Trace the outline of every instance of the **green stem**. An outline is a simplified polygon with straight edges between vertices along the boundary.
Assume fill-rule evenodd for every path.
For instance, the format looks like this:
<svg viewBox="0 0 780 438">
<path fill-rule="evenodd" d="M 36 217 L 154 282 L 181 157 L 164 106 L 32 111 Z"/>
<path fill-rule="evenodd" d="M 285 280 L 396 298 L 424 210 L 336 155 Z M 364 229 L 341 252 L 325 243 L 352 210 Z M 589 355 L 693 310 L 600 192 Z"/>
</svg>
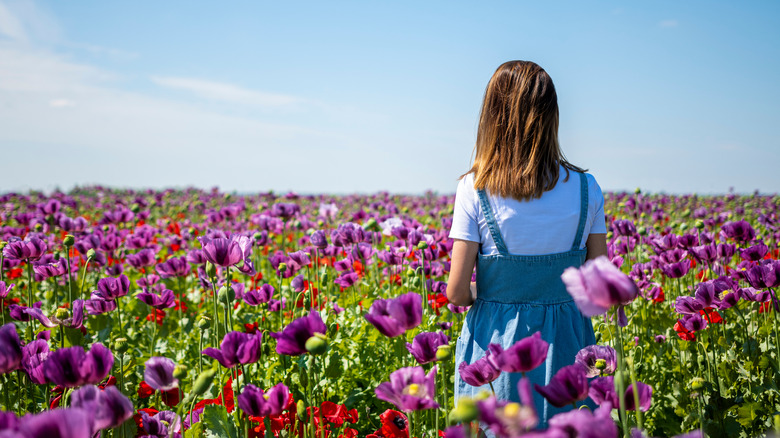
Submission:
<svg viewBox="0 0 780 438">
<path fill-rule="evenodd" d="M 619 406 L 619 414 L 623 428 L 623 434 L 625 438 L 629 437 L 628 421 L 625 404 L 625 388 L 624 381 L 625 365 L 623 355 L 622 333 L 616 308 L 615 310 L 614 321 L 616 329 L 616 342 L 617 364 L 618 370 L 615 375 L 614 379 L 618 396 Z"/>
</svg>

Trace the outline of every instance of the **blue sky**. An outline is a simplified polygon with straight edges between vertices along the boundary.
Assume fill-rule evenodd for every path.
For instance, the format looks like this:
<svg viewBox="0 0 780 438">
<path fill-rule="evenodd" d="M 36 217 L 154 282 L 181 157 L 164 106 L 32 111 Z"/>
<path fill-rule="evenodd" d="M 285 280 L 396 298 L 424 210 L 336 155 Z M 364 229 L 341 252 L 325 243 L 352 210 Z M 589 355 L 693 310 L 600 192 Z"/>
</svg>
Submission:
<svg viewBox="0 0 780 438">
<path fill-rule="evenodd" d="M 780 187 L 780 83 L 780 3 L 691 1 L 615 2 L 434 1 L 430 2 L 198 2 L 194 1 L 74 2 L 0 0 L 0 192 L 94 184 L 127 187 L 219 187 L 227 191 L 370 192 L 454 192 L 457 177 L 469 167 L 484 86 L 497 66 L 510 59 L 531 59 L 544 67 L 556 83 L 561 114 L 560 140 L 569 160 L 592 171 L 604 190 L 643 188 L 647 191 L 725 193 L 732 187 L 738 192 L 778 192 Z"/>
</svg>

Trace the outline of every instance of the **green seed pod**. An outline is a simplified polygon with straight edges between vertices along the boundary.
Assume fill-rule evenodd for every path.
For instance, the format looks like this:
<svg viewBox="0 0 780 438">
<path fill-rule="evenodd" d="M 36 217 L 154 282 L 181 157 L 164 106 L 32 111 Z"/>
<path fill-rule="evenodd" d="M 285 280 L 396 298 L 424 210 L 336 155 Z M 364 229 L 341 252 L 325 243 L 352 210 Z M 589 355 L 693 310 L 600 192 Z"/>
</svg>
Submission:
<svg viewBox="0 0 780 438">
<path fill-rule="evenodd" d="M 705 228 L 705 225 L 702 219 L 697 219 L 694 224 L 695 228 L 700 230 Z"/>
<path fill-rule="evenodd" d="M 692 390 L 698 391 L 698 390 L 702 389 L 705 380 L 699 377 L 694 377 L 691 381 L 690 385 Z"/>
<path fill-rule="evenodd" d="M 137 214 L 140 210 L 141 208 L 139 204 L 135 203 L 130 207 L 130 209 L 132 212 Z"/>
<path fill-rule="evenodd" d="M 253 240 L 258 241 L 262 239 L 263 238 L 263 234 L 259 232 L 255 233 L 252 235 Z"/>
<path fill-rule="evenodd" d="M 70 313 L 68 309 L 62 308 L 57 308 L 54 314 L 54 317 L 61 321 L 66 319 L 70 317 Z"/>
<path fill-rule="evenodd" d="M 67 234 L 63 239 L 63 244 L 64 246 L 69 248 L 73 246 L 75 242 L 75 238 L 73 235 Z"/>
<path fill-rule="evenodd" d="M 451 347 L 448 345 L 442 345 L 437 348 L 436 355 L 436 360 L 444 360 L 448 359 L 451 355 Z"/>
<path fill-rule="evenodd" d="M 205 330 L 211 327 L 211 322 L 209 318 L 204 316 L 199 316 L 197 321 L 196 324 L 199 329 L 204 330 Z"/>
<path fill-rule="evenodd" d="M 180 365 L 176 365 L 173 372 L 173 376 L 177 379 L 183 379 L 187 377 L 187 373 L 188 369 L 185 365 L 178 364 Z"/>
<path fill-rule="evenodd" d="M 296 405 L 296 413 L 297 415 L 300 420 L 305 420 L 306 408 L 305 404 L 303 400 L 298 400 L 298 401 Z"/>
<path fill-rule="evenodd" d="M 0 251 L 1 251 L 7 246 L 8 242 L 4 241 L 0 241 Z"/>
<path fill-rule="evenodd" d="M 59 261 L 61 258 L 61 257 L 60 253 L 56 252 L 55 252 L 53 256 L 53 257 L 55 261 Z"/>
<path fill-rule="evenodd" d="M 281 274 L 282 273 L 286 272 L 287 268 L 287 264 L 283 262 L 278 265 L 278 270 Z"/>
<path fill-rule="evenodd" d="M 209 369 L 204 371 L 198 376 L 193 384 L 192 390 L 192 394 L 199 395 L 203 395 L 209 388 L 213 382 L 216 371 L 212 369 Z"/>
<path fill-rule="evenodd" d="M 601 370 L 605 369 L 606 367 L 606 361 L 603 359 L 597 359 L 594 365 L 596 369 Z"/>
<path fill-rule="evenodd" d="M 43 229 L 43 225 L 40 223 L 36 223 L 34 227 L 34 230 L 37 232 L 41 232 Z"/>
<path fill-rule="evenodd" d="M 372 231 L 378 231 L 382 230 L 375 218 L 372 217 L 367 220 L 363 227 L 367 230 Z"/>
<path fill-rule="evenodd" d="M 450 411 L 449 420 L 451 424 L 458 423 L 468 423 L 477 419 L 479 412 L 474 399 L 468 397 L 460 398 L 456 407 Z"/>
<path fill-rule="evenodd" d="M 235 292 L 233 288 L 229 286 L 222 286 L 218 292 L 218 300 L 220 304 L 225 305 L 231 303 L 235 300 Z"/>
<path fill-rule="evenodd" d="M 430 246 L 424 241 L 420 241 L 417 245 L 417 249 L 423 250 L 428 248 Z"/>
<path fill-rule="evenodd" d="M 638 187 L 636 188 L 635 188 L 634 192 L 635 194 L 639 194 L 641 193 L 641 189 Z"/>
<path fill-rule="evenodd" d="M 86 255 L 88 259 L 93 259 L 96 253 L 94 249 L 92 248 L 91 248 L 87 251 Z"/>
<path fill-rule="evenodd" d="M 305 347 L 308 352 L 315 355 L 319 355 L 324 353 L 327 349 L 328 345 L 327 338 L 323 335 L 319 333 L 315 333 L 314 336 L 310 337 L 305 343 Z"/>
<path fill-rule="evenodd" d="M 126 338 L 116 338 L 112 346 L 112 350 L 121 354 L 122 354 L 127 351 L 129 347 L 128 344 L 128 339 Z"/>
</svg>

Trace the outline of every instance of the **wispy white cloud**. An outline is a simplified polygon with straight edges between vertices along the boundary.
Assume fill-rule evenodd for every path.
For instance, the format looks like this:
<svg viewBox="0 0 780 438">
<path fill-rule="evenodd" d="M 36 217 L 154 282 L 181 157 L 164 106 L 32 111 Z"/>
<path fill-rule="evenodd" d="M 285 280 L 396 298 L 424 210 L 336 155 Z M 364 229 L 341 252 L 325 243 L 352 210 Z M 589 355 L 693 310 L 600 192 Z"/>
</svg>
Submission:
<svg viewBox="0 0 780 438">
<path fill-rule="evenodd" d="M 53 108 L 63 108 L 75 106 L 75 102 L 71 100 L 62 98 L 60 99 L 53 99 L 49 101 L 49 106 Z"/>
<path fill-rule="evenodd" d="M 192 93 L 202 98 L 234 103 L 253 105 L 265 107 L 279 107 L 302 103 L 303 99 L 287 95 L 270 93 L 243 88 L 232 84 L 182 77 L 164 77 L 154 76 L 150 79 L 157 85 L 168 88 L 187 91 Z"/>
<path fill-rule="evenodd" d="M 667 19 L 659 22 L 658 25 L 659 27 L 668 28 L 677 27 L 679 26 L 679 22 L 677 20 L 673 19 Z"/>
</svg>

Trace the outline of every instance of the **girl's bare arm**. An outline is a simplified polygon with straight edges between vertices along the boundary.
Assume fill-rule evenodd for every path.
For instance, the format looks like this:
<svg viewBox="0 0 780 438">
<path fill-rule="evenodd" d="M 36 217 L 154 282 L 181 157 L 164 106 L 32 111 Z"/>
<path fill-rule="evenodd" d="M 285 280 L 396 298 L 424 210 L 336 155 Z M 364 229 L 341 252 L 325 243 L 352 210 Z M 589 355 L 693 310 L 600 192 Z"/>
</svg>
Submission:
<svg viewBox="0 0 780 438">
<path fill-rule="evenodd" d="M 470 281 L 479 249 L 479 244 L 476 242 L 454 239 L 451 262 L 451 267 L 448 280 L 447 289 L 447 298 L 453 304 L 459 306 L 467 306 L 473 303 L 476 297 L 476 285 Z"/>
</svg>

